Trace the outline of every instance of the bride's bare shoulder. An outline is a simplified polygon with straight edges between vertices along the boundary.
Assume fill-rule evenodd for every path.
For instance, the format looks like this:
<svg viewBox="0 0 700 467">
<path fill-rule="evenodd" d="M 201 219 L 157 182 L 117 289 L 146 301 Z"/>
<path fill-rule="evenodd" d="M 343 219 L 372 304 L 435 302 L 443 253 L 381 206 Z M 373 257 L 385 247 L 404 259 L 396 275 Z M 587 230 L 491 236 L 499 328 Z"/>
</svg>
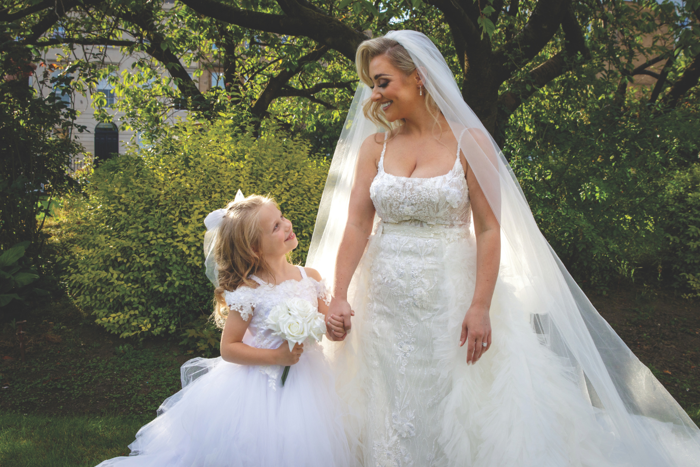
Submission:
<svg viewBox="0 0 700 467">
<path fill-rule="evenodd" d="M 377 151 L 381 152 L 385 138 L 385 133 L 375 133 L 368 136 L 364 141 L 361 148 L 363 150 L 373 151 Z"/>
<path fill-rule="evenodd" d="M 364 159 L 371 159 L 377 161 L 379 160 L 383 146 L 385 135 L 384 137 L 384 133 L 376 133 L 367 137 L 362 144 L 360 151 L 360 157 Z"/>
</svg>

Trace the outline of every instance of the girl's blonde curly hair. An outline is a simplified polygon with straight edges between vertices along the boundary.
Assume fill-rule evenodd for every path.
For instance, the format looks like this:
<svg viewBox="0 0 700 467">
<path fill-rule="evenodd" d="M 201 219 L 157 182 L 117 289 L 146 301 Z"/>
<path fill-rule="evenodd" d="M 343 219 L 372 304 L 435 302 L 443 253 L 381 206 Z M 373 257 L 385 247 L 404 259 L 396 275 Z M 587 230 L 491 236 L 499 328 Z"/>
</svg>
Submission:
<svg viewBox="0 0 700 467">
<path fill-rule="evenodd" d="M 232 292 L 242 285 L 253 286 L 258 285 L 248 277 L 252 274 L 259 275 L 269 273 L 269 269 L 260 252 L 261 232 L 258 223 L 260 208 L 270 203 L 277 207 L 277 203 L 270 197 L 257 195 L 251 195 L 239 201 L 234 201 L 228 204 L 225 214 L 221 222 L 214 247 L 218 276 L 218 286 L 215 290 L 215 308 L 213 318 L 218 327 L 222 327 L 229 310 L 225 302 L 224 295 L 226 291 Z"/>
</svg>

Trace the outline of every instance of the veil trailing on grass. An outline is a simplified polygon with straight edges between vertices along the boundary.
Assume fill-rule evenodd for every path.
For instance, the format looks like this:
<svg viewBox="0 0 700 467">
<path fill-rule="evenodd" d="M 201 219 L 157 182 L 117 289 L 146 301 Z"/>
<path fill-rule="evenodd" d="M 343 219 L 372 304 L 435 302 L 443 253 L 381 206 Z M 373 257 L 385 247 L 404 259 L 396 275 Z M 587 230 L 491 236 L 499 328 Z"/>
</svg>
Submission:
<svg viewBox="0 0 700 467">
<path fill-rule="evenodd" d="M 500 149 L 475 114 L 464 101 L 453 76 L 440 52 L 424 34 L 413 31 L 393 31 L 385 36 L 400 43 L 412 57 L 428 93 L 432 96 L 449 124 L 456 139 L 460 139 L 462 150 L 501 227 L 501 264 L 495 295 L 503 286 L 514 289 L 525 313 L 542 343 L 558 355 L 573 372 L 582 393 L 592 405 L 600 409 L 600 421 L 622 446 L 631 465 L 649 467 L 695 465 L 700 455 L 700 431 L 680 406 L 599 314 L 568 272 L 539 230 L 518 182 Z M 360 146 L 367 137 L 380 130 L 363 115 L 362 105 L 371 95 L 371 89 L 360 82 L 333 158 L 321 203 L 307 261 L 308 266 L 318 269 L 324 277 L 332 278 L 336 257 L 347 219 L 350 195 Z M 337 361 L 345 374 L 338 384 L 349 384 L 358 368 L 353 359 L 358 334 L 364 331 L 355 326 L 344 343 L 333 344 Z M 362 277 L 366 262 L 363 258 L 353 278 L 348 297 L 356 313 L 364 308 L 360 302 L 367 299 Z M 362 322 L 357 315 L 352 322 Z"/>
</svg>

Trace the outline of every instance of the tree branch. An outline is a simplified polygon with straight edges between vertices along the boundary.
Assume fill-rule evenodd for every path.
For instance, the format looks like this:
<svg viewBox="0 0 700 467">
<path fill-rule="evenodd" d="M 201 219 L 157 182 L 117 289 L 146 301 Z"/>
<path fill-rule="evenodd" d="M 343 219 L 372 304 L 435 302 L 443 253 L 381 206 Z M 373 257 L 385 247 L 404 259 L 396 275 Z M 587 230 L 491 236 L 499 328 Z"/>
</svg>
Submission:
<svg viewBox="0 0 700 467">
<path fill-rule="evenodd" d="M 667 80 L 668 75 L 670 71 L 673 66 L 675 59 L 675 53 L 670 56 L 670 58 L 666 62 L 658 79 L 650 97 L 649 102 L 651 103 L 655 103 L 663 90 Z"/>
<path fill-rule="evenodd" d="M 67 0 L 63 3 L 56 3 L 56 8 L 49 11 L 47 13 L 44 17 L 31 28 L 31 33 L 23 39 L 22 43 L 29 44 L 33 44 L 42 36 L 71 10 L 81 2 L 78 0 Z"/>
<path fill-rule="evenodd" d="M 270 104 L 279 94 L 282 89 L 291 78 L 301 72 L 305 64 L 319 60 L 329 49 L 327 46 L 321 46 L 298 60 L 298 66 L 292 70 L 284 69 L 278 75 L 271 78 L 264 90 L 254 104 L 251 110 L 253 114 L 261 118 L 265 115 Z"/>
<path fill-rule="evenodd" d="M 346 89 L 352 92 L 353 91 L 352 84 L 356 83 L 356 81 L 347 81 L 345 82 L 330 82 L 318 83 L 310 88 L 300 89 L 285 85 L 281 88 L 277 97 L 289 97 L 293 96 L 298 97 L 308 97 L 325 89 Z"/>
<path fill-rule="evenodd" d="M 306 90 L 301 90 L 287 86 L 283 86 L 275 97 L 275 98 L 286 97 L 302 97 L 307 99 L 313 102 L 323 106 L 329 110 L 337 110 L 337 107 L 333 106 L 333 105 L 315 97 L 313 93 L 303 92 Z"/>
<path fill-rule="evenodd" d="M 682 96 L 688 91 L 697 85 L 700 79 L 700 54 L 697 54 L 692 63 L 688 66 L 679 80 L 675 83 L 673 85 L 663 101 L 671 108 L 675 108 L 678 104 Z"/>
<path fill-rule="evenodd" d="M 130 10 L 122 15 L 122 18 L 134 24 L 144 31 L 150 42 L 146 50 L 147 53 L 160 62 L 167 68 L 175 83 L 183 97 L 202 102 L 204 100 L 201 93 L 177 55 L 166 46 L 161 46 L 166 43 L 165 38 L 158 30 L 152 12 L 147 9 L 139 11 L 134 11 Z"/>
<path fill-rule="evenodd" d="M 659 80 L 661 79 L 661 75 L 655 72 L 653 72 L 649 70 L 642 70 L 637 73 L 633 75 L 647 75 Z"/>
<path fill-rule="evenodd" d="M 0 22 L 11 22 L 25 17 L 38 12 L 47 8 L 53 7 L 57 2 L 54 0 L 44 0 L 40 2 L 35 4 L 28 7 L 23 10 L 18 11 L 14 13 L 10 13 L 0 12 Z"/>
<path fill-rule="evenodd" d="M 128 47 L 141 44 L 139 42 L 124 40 L 117 40 L 105 38 L 77 38 L 73 39 L 69 38 L 54 38 L 50 39 L 38 41 L 34 44 L 38 47 L 54 46 L 68 44 L 69 44 L 103 46 Z"/>
<path fill-rule="evenodd" d="M 481 34 L 479 30 L 475 25 L 467 11 L 455 2 L 450 0 L 426 0 L 426 2 L 439 10 L 443 13 L 445 20 L 449 25 L 458 57 L 460 66 L 465 76 L 469 68 L 469 62 L 471 58 L 480 55 L 479 52 L 483 53 L 485 48 L 481 40 Z M 466 0 L 467 6 L 472 10 L 476 10 L 475 14 L 478 18 L 478 10 L 475 3 L 470 0 Z"/>
<path fill-rule="evenodd" d="M 631 75 L 641 74 L 640 73 L 640 72 L 653 65 L 667 58 L 668 58 L 668 54 L 663 54 L 651 59 L 635 68 L 631 73 Z"/>
<path fill-rule="evenodd" d="M 580 53 L 584 59 L 591 59 L 591 54 L 586 45 L 582 30 L 575 17 L 573 7 L 569 4 L 562 18 L 562 25 L 566 42 L 563 50 L 532 70 L 524 81 L 516 85 L 517 91 L 511 91 L 501 94 L 498 99 L 499 106 L 509 114 L 513 112 L 528 98 L 546 84 L 570 70 L 576 56 Z M 531 85 L 528 91 L 526 84 Z"/>
<path fill-rule="evenodd" d="M 244 10 L 213 0 L 178 0 L 200 14 L 249 29 L 255 29 L 279 34 L 308 37 L 323 45 L 338 51 L 349 59 L 354 61 L 357 48 L 361 42 L 368 38 L 364 34 L 344 24 L 336 18 L 325 14 L 296 2 L 288 0 L 282 0 L 278 2 L 285 12 L 290 12 L 286 15 L 278 15 Z"/>
<path fill-rule="evenodd" d="M 512 74 L 533 59 L 552 38 L 556 32 L 561 21 L 563 11 L 568 5 L 568 0 L 539 0 L 527 23 L 519 33 L 500 50 L 495 53 L 495 62 L 500 69 L 498 75 L 499 84 L 509 79 Z"/>
</svg>

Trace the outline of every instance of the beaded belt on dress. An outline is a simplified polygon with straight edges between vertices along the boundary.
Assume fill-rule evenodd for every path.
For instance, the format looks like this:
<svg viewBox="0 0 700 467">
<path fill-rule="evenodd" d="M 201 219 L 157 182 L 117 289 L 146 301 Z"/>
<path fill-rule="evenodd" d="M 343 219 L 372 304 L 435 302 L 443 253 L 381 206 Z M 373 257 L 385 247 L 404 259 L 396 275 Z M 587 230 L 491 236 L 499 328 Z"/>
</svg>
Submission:
<svg viewBox="0 0 700 467">
<path fill-rule="evenodd" d="M 455 240 L 468 239 L 470 236 L 469 224 L 456 225 L 436 224 L 429 224 L 418 221 L 409 221 L 398 223 L 390 223 L 382 221 L 377 226 L 376 234 L 388 234 L 413 237 L 426 238 L 438 238 L 450 240 Z"/>
</svg>

